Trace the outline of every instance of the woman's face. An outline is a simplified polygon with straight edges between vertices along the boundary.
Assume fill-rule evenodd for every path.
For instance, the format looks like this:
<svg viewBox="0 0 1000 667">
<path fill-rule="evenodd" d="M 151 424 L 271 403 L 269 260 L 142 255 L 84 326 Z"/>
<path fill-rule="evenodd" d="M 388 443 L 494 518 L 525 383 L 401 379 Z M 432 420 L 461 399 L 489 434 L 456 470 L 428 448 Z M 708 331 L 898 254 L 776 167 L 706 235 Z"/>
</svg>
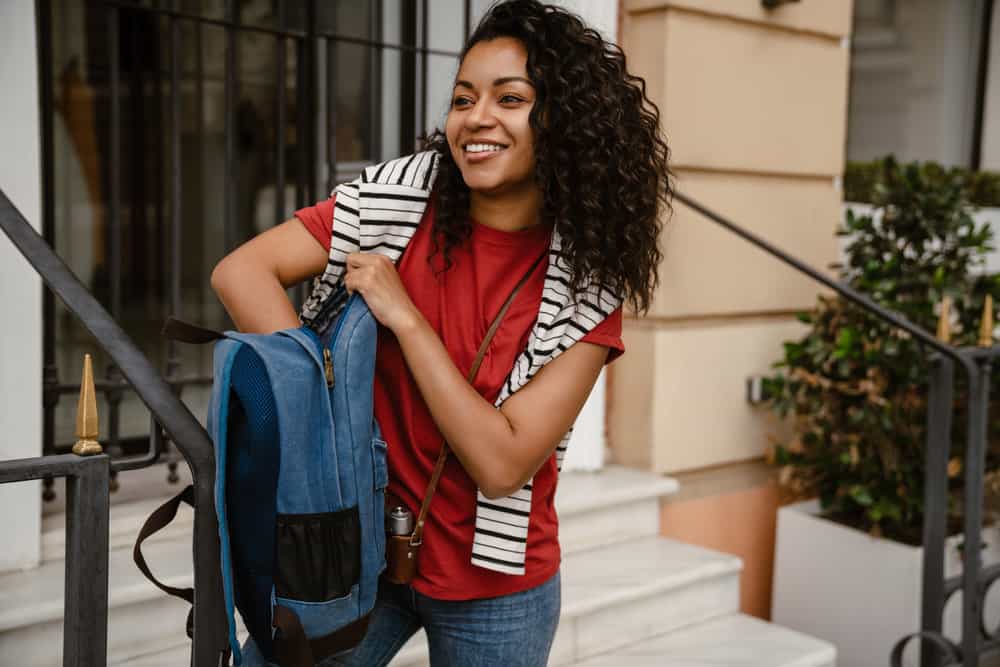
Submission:
<svg viewBox="0 0 1000 667">
<path fill-rule="evenodd" d="M 535 90 L 526 73 L 527 54 L 522 42 L 512 38 L 502 37 L 477 43 L 466 55 L 457 74 L 445 130 L 452 156 L 470 190 L 486 194 L 506 194 L 525 188 L 534 189 L 535 160 L 533 134 L 528 117 L 535 102 Z"/>
</svg>

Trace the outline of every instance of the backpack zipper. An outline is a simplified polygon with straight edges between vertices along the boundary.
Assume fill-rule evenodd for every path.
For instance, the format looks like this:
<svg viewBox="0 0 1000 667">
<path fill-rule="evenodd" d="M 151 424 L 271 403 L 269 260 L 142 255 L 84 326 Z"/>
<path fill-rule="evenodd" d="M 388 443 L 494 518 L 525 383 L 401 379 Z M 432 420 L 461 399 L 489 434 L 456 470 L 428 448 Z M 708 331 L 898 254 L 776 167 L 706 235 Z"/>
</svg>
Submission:
<svg viewBox="0 0 1000 667">
<path fill-rule="evenodd" d="M 324 368 L 326 382 L 329 388 L 334 387 L 334 377 L 331 351 L 327 348 L 323 348 Z"/>
</svg>

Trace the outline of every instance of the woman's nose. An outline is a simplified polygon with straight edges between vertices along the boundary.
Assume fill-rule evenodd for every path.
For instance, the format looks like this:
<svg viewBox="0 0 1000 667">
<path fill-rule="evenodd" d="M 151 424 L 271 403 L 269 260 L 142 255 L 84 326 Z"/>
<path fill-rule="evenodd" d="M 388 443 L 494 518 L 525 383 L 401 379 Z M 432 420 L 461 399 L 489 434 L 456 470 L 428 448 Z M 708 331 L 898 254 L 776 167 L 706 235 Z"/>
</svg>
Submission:
<svg viewBox="0 0 1000 667">
<path fill-rule="evenodd" d="M 489 100 L 484 98 L 478 101 L 465 117 L 466 124 L 469 129 L 478 129 L 482 127 L 491 127 L 495 122 L 492 108 Z"/>
</svg>

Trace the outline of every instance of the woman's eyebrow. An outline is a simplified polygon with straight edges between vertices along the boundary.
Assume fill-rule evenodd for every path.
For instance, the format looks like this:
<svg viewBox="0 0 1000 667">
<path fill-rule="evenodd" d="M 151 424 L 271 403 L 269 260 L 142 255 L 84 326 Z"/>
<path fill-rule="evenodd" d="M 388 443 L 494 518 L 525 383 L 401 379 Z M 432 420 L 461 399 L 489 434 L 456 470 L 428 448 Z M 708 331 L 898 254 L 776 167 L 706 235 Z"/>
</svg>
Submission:
<svg viewBox="0 0 1000 667">
<path fill-rule="evenodd" d="M 533 83 L 527 78 L 519 76 L 509 76 L 495 79 L 492 84 L 494 86 L 499 86 L 513 82 L 522 82 L 532 87 L 534 87 Z M 455 87 L 461 87 L 474 90 L 475 86 L 471 82 L 464 80 L 456 80 L 454 86 Z"/>
</svg>

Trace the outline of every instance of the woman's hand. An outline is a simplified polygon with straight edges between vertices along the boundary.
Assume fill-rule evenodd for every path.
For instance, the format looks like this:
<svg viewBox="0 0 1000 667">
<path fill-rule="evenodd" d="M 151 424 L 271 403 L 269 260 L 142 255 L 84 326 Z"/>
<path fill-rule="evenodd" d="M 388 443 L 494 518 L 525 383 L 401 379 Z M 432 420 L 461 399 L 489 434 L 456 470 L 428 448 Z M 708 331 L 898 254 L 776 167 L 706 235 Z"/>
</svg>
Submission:
<svg viewBox="0 0 1000 667">
<path fill-rule="evenodd" d="M 397 334 L 400 329 L 413 325 L 421 316 L 407 293 L 391 260 L 383 255 L 371 253 L 354 253 L 347 256 L 347 269 L 344 284 L 350 294 L 357 292 L 363 296 L 369 309 L 379 322 Z"/>
</svg>

